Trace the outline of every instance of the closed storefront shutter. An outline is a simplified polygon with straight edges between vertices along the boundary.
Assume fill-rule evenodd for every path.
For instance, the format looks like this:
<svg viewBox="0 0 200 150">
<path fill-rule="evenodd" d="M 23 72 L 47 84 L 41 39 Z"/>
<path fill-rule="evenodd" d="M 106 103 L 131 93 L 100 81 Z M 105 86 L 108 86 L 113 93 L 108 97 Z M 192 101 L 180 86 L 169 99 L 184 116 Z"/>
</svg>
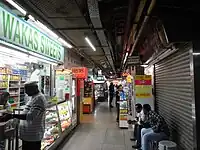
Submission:
<svg viewBox="0 0 200 150">
<path fill-rule="evenodd" d="M 156 99 L 156 111 L 164 117 L 170 128 L 171 132 L 172 139 L 179 145 L 177 149 L 184 150 L 193 150 L 193 134 L 192 111 L 192 106 L 193 90 L 191 77 L 190 70 L 190 51 L 189 53 L 190 47 L 188 46 L 180 49 L 175 53 L 161 61 L 155 64 L 155 77 Z"/>
</svg>

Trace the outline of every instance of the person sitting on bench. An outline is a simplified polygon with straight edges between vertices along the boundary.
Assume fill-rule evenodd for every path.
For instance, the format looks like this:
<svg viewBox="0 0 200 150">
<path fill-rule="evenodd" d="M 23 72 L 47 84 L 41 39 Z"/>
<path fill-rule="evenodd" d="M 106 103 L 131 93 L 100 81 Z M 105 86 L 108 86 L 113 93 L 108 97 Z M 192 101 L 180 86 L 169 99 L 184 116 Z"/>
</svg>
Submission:
<svg viewBox="0 0 200 150">
<path fill-rule="evenodd" d="M 146 121 L 145 120 L 145 116 L 142 110 L 142 105 L 138 103 L 138 104 L 135 105 L 136 117 L 133 121 L 129 121 L 129 123 L 134 125 L 134 129 L 133 138 L 132 138 L 129 140 L 136 141 L 137 141 L 137 144 L 135 145 L 140 145 L 140 141 L 142 140 L 138 140 L 137 135 L 140 134 L 142 127 L 141 121 L 142 122 Z M 133 148 L 135 147 L 134 145 Z"/>
<path fill-rule="evenodd" d="M 156 111 L 152 111 L 150 105 L 146 104 L 144 105 L 143 106 L 143 111 L 147 118 L 143 125 L 144 125 L 145 128 L 142 128 L 141 133 L 141 142 L 142 150 L 150 150 L 150 143 L 154 142 L 154 141 L 158 142 L 165 139 L 168 139 L 170 132 L 169 134 L 169 130 L 168 126 L 165 121 L 163 117 L 155 112 Z"/>
</svg>

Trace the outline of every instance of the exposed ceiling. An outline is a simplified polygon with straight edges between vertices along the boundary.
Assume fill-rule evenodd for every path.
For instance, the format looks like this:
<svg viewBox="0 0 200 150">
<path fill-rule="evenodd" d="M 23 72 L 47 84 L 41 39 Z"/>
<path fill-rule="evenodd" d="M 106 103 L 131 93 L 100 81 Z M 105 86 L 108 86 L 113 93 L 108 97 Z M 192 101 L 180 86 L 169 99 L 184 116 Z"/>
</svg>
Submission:
<svg viewBox="0 0 200 150">
<path fill-rule="evenodd" d="M 90 18 L 88 9 L 87 0 L 44 0 L 40 1 L 36 0 L 15 0 L 23 7 L 33 16 L 37 19 L 41 21 L 57 34 L 62 36 L 65 40 L 70 42 L 74 46 L 73 50 L 82 55 L 86 59 L 91 62 L 96 66 L 104 70 L 104 71 L 109 70 L 113 70 L 114 68 L 110 63 L 107 58 L 104 51 L 103 47 L 108 47 L 108 45 L 103 45 L 101 44 L 96 32 L 105 30 L 102 28 L 95 29 L 92 23 Z M 85 40 L 86 35 L 91 40 L 92 44 L 96 47 L 96 51 L 92 50 Z M 106 49 L 109 50 L 111 49 Z"/>
<path fill-rule="evenodd" d="M 189 41 L 199 39 L 199 31 L 200 31 L 199 27 L 200 23 L 198 23 L 198 14 L 200 13 L 199 4 L 195 1 L 189 2 L 185 0 L 156 0 L 147 0 L 141 17 L 137 27 L 131 31 L 135 33 L 128 47 L 132 47 L 131 51 L 131 55 L 134 55 L 134 52 L 139 53 L 140 56 L 143 62 L 147 61 L 151 57 L 153 53 L 157 53 L 159 50 L 167 48 L 173 44 L 180 42 Z M 163 38 L 166 38 L 164 42 L 163 43 Z M 129 37 L 133 36 L 130 33 Z M 164 29 L 164 34 L 162 33 Z"/>
<path fill-rule="evenodd" d="M 197 5 L 189 4 L 188 6 L 186 1 L 170 0 L 166 1 L 162 0 L 158 1 L 154 0 L 82 0 L 15 0 L 21 5 L 33 16 L 45 24 L 52 30 L 61 36 L 67 41 L 68 41 L 74 46 L 74 50 L 96 66 L 102 69 L 106 72 L 120 72 L 123 68 L 123 61 L 127 52 L 131 55 L 145 55 L 145 61 L 150 56 L 154 49 L 149 50 L 148 52 L 144 52 L 143 48 L 139 45 L 144 45 L 147 38 L 145 35 L 153 33 L 152 24 L 156 23 L 152 17 L 159 17 L 164 14 L 165 16 L 172 11 L 168 10 L 178 10 L 177 12 L 183 11 L 190 12 L 199 12 Z M 87 35 L 97 50 L 93 51 L 90 46 L 86 43 L 85 38 Z"/>
</svg>

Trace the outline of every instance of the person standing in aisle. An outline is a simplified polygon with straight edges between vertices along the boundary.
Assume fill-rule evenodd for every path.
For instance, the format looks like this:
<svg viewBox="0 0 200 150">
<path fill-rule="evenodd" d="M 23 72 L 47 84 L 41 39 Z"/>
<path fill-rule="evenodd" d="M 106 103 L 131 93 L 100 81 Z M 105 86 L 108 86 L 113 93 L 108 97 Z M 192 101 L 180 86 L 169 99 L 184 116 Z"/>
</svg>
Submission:
<svg viewBox="0 0 200 150">
<path fill-rule="evenodd" d="M 22 113 L 23 114 L 7 114 L 5 118 L 7 119 L 16 118 L 20 120 L 19 132 L 19 136 L 22 141 L 22 150 L 40 150 L 41 148 L 41 141 L 43 137 L 45 130 L 45 117 L 46 103 L 46 99 L 44 95 L 39 91 L 38 87 L 37 82 L 29 82 L 25 84 L 25 91 L 27 95 L 31 97 L 31 98 L 27 103 Z"/>
<path fill-rule="evenodd" d="M 113 101 L 114 93 L 114 86 L 112 82 L 111 81 L 109 88 L 109 93 L 110 97 L 109 106 L 111 108 L 113 108 L 112 101 Z"/>
</svg>

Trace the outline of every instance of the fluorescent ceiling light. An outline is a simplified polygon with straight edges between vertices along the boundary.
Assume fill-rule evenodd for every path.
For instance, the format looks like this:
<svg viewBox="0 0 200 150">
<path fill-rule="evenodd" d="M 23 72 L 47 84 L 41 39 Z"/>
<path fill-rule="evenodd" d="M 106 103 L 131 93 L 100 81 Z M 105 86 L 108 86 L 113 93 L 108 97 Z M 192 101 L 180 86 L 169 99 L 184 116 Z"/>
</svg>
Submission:
<svg viewBox="0 0 200 150">
<path fill-rule="evenodd" d="M 149 66 L 147 65 L 140 65 L 140 66 L 145 68 Z"/>
<path fill-rule="evenodd" d="M 11 48 L 3 47 L 5 46 L 0 46 L 0 58 L 4 59 L 2 58 L 5 58 L 1 56 L 3 55 L 4 56 L 10 57 L 8 58 L 13 59 L 20 61 L 18 62 L 17 62 L 18 64 L 21 61 L 28 62 L 33 62 L 37 63 L 39 61 L 49 64 L 51 64 L 55 65 L 56 63 L 56 61 L 52 61 L 52 60 L 46 57 L 36 53 L 32 52 L 28 52 L 25 50 L 21 50 L 24 52 L 20 52 L 15 50 Z M 9 64 L 10 62 L 11 61 L 6 62 Z"/>
<path fill-rule="evenodd" d="M 30 20 L 35 21 L 35 19 L 32 15 L 28 15 L 29 19 L 32 19 Z"/>
<path fill-rule="evenodd" d="M 193 53 L 193 55 L 198 56 L 196 55 L 200 55 L 200 53 Z"/>
<path fill-rule="evenodd" d="M 91 48 L 95 51 L 96 51 L 96 49 L 91 42 L 88 37 L 85 37 L 85 39 Z"/>
<path fill-rule="evenodd" d="M 126 52 L 126 53 L 123 64 L 125 64 L 126 61 L 128 56 L 128 52 Z"/>
<path fill-rule="evenodd" d="M 61 38 L 59 38 L 58 41 L 60 42 L 65 46 L 71 49 L 72 47 L 72 45 L 71 45 Z"/>
<path fill-rule="evenodd" d="M 18 10 L 24 15 L 26 15 L 27 12 L 25 10 L 12 0 L 5 0 Z"/>
<path fill-rule="evenodd" d="M 51 36 L 56 39 L 58 39 L 59 38 L 57 34 L 56 34 L 52 31 L 39 21 L 37 19 L 36 23 L 38 26 Z"/>
</svg>

